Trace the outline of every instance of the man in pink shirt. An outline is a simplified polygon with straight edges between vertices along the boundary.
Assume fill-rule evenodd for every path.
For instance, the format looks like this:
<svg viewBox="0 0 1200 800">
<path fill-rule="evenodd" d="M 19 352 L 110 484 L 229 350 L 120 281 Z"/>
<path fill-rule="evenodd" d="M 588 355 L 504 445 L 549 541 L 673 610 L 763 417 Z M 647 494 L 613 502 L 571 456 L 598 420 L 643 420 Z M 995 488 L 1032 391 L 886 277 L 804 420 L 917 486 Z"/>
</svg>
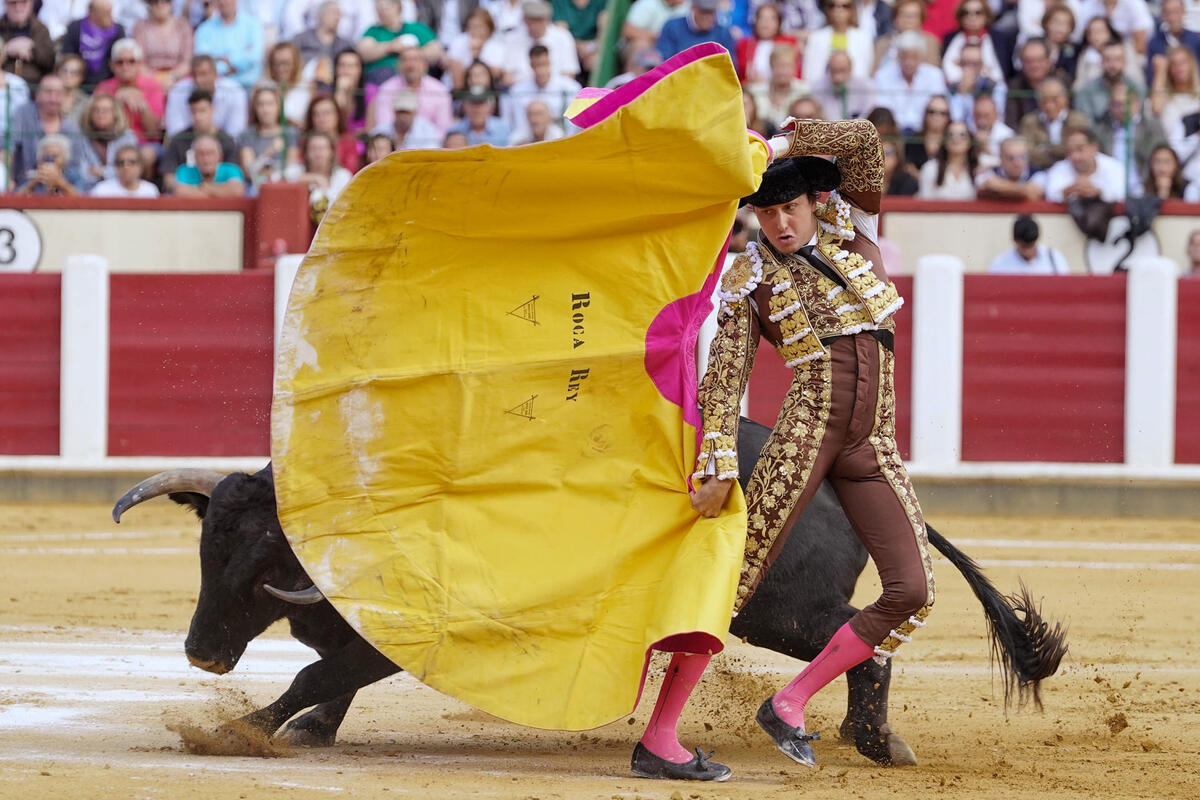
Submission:
<svg viewBox="0 0 1200 800">
<path fill-rule="evenodd" d="M 123 38 L 114 43 L 111 53 L 110 64 L 114 77 L 101 82 L 96 86 L 96 93 L 112 95 L 122 103 L 130 128 L 136 135 L 140 144 L 161 143 L 162 120 L 165 107 L 165 96 L 161 84 L 143 69 L 143 53 L 140 45 L 133 38 Z"/>
<path fill-rule="evenodd" d="M 373 102 L 370 117 L 372 129 L 390 124 L 394 117 L 394 104 L 396 96 L 402 89 L 416 90 L 418 101 L 417 116 L 425 118 L 436 128 L 440 139 L 453 123 L 452 104 L 449 92 L 441 82 L 429 76 L 427 58 L 418 46 L 410 46 L 402 52 L 398 61 L 398 74 L 382 83 Z"/>
</svg>

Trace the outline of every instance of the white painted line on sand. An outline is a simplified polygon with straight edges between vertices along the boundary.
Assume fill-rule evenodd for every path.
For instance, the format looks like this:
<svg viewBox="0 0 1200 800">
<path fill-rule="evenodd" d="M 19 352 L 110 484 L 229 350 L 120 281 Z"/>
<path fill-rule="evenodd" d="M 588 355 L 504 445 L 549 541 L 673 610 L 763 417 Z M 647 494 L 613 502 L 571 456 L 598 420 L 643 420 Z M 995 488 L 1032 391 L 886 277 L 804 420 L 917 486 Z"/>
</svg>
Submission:
<svg viewBox="0 0 1200 800">
<path fill-rule="evenodd" d="M 33 542 L 37 543 L 59 541 L 108 541 L 165 538 L 176 538 L 193 535 L 175 530 L 164 529 L 159 531 L 142 530 L 100 531 L 8 534 L 0 534 L 0 545 L 12 542 Z"/>
<path fill-rule="evenodd" d="M 956 539 L 952 543 L 958 547 L 1028 548 L 1035 549 L 1072 549 L 1130 551 L 1200 552 L 1200 543 L 1176 542 L 1145 543 L 1133 542 L 1083 541 L 1043 540 L 1022 539 L 1018 540 L 998 539 Z"/>
<path fill-rule="evenodd" d="M 1058 568 L 1108 570 L 1180 571 L 1200 571 L 1200 563 L 1127 562 L 1078 561 L 1007 559 L 975 559 L 976 563 L 982 567 Z M 949 563 L 946 559 L 940 557 L 933 559 L 937 563 Z"/>
<path fill-rule="evenodd" d="M 152 547 L 148 548 L 118 547 L 27 547 L 11 548 L 0 546 L 0 553 L 7 555 L 120 555 L 124 556 L 145 555 L 180 555 L 195 554 L 196 547 Z"/>
</svg>

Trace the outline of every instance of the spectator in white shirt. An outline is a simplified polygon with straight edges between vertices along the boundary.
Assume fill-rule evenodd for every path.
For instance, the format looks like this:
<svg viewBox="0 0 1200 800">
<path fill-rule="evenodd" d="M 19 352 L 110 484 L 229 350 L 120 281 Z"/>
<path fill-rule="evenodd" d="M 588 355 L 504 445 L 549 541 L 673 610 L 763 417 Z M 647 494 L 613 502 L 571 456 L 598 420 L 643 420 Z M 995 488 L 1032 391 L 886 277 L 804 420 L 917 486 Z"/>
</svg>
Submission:
<svg viewBox="0 0 1200 800">
<path fill-rule="evenodd" d="M 975 199 L 974 173 L 977 166 L 977 150 L 966 124 L 962 122 L 952 122 L 946 129 L 941 147 L 936 157 L 929 160 L 921 167 L 918 196 L 923 199 L 954 200 L 968 200 Z"/>
<path fill-rule="evenodd" d="M 141 179 L 141 165 L 138 148 L 134 145 L 124 145 L 117 151 L 114 161 L 116 168 L 116 176 L 99 182 L 90 191 L 90 196 L 106 198 L 155 198 L 159 196 L 159 191 L 153 184 Z"/>
<path fill-rule="evenodd" d="M 478 8 L 467 17 L 464 31 L 446 43 L 448 70 L 453 88 L 463 88 L 466 68 L 477 59 L 487 65 L 498 78 L 506 65 L 507 55 L 502 37 L 497 35 L 494 20 L 487 10 Z"/>
<path fill-rule="evenodd" d="M 686 15 L 690 9 L 690 0 L 636 0 L 629 9 L 621 34 L 627 42 L 627 47 L 630 52 L 637 52 L 644 49 L 653 49 L 663 26 L 669 19 Z"/>
<path fill-rule="evenodd" d="M 437 148 L 443 136 L 434 125 L 427 119 L 418 115 L 419 99 L 416 91 L 406 88 L 398 91 L 395 95 L 393 103 L 393 119 L 389 122 L 376 126 L 371 133 L 376 135 L 383 134 L 388 136 L 394 141 L 394 150 L 423 149 Z"/>
<path fill-rule="evenodd" d="M 975 98 L 970 126 L 972 129 L 979 149 L 980 159 L 980 166 L 990 168 L 1000 163 L 1000 148 L 1003 142 L 1014 136 L 1015 132 L 999 119 L 999 107 L 991 94 L 984 94 Z"/>
<path fill-rule="evenodd" d="M 522 10 L 523 0 L 482 0 L 481 6 L 487 10 L 493 18 L 498 35 L 505 37 L 523 27 L 523 15 Z"/>
<path fill-rule="evenodd" d="M 1017 15 L 1018 21 L 1019 45 L 1030 38 L 1045 36 L 1043 22 L 1047 9 L 1056 5 L 1065 5 L 1070 10 L 1074 20 L 1079 20 L 1080 16 L 1079 0 L 1052 0 L 1048 2 L 1044 0 L 1018 0 L 1018 8 Z"/>
<path fill-rule="evenodd" d="M 191 74 L 175 83 L 167 95 L 164 117 L 165 135 L 171 136 L 188 127 L 191 123 L 188 99 L 194 89 L 204 89 L 212 94 L 214 117 L 217 127 L 235 139 L 245 128 L 248 118 L 248 104 L 246 92 L 236 80 L 219 76 L 214 58 L 208 55 L 195 55 L 191 63 Z"/>
<path fill-rule="evenodd" d="M 1030 166 L 1028 144 L 1023 137 L 1015 136 L 1004 140 L 1000 145 L 1000 160 L 998 166 L 979 173 L 974 179 L 978 198 L 1008 200 L 1040 200 L 1043 196 L 1040 174 L 1035 175 Z"/>
<path fill-rule="evenodd" d="M 1063 275 L 1070 274 L 1070 268 L 1061 252 L 1038 244 L 1040 230 L 1036 221 L 1029 215 L 1021 215 L 1016 218 L 1013 228 L 1014 247 L 996 257 L 989 266 L 987 271 L 991 274 L 1030 275 Z"/>
<path fill-rule="evenodd" d="M 874 64 L 874 34 L 859 26 L 860 21 L 853 0 L 823 0 L 822 5 L 828 24 L 810 33 L 804 46 L 802 59 L 803 67 L 802 73 L 807 81 L 811 81 L 825 72 L 831 53 L 835 51 L 833 43 L 835 39 L 840 39 L 845 52 L 850 56 L 853 76 L 863 78 L 869 78 Z"/>
<path fill-rule="evenodd" d="M 552 8 L 546 0 L 526 0 L 523 4 L 524 25 L 508 36 L 505 44 L 507 59 L 505 83 L 511 86 L 530 77 L 532 73 L 528 55 L 532 47 L 537 44 L 544 45 L 549 51 L 553 73 L 573 79 L 581 72 L 575 41 L 566 28 L 551 24 Z"/>
<path fill-rule="evenodd" d="M 1187 262 L 1184 277 L 1200 277 L 1200 229 L 1192 231 L 1189 235 L 1187 242 Z"/>
<path fill-rule="evenodd" d="M 534 100 L 525 107 L 525 119 L 509 138 L 509 145 L 521 145 L 553 140 L 561 138 L 565 135 L 562 126 L 554 122 L 551 110 L 543 100 Z"/>
<path fill-rule="evenodd" d="M 60 40 L 70 22 L 87 16 L 91 0 L 42 0 L 37 17 L 47 28 L 53 40 Z M 113 20 L 123 26 L 126 31 L 132 31 L 134 24 L 148 17 L 147 0 L 112 0 Z M 0 1 L 0 9 L 5 5 Z"/>
<path fill-rule="evenodd" d="M 43 0 L 36 17 L 46 26 L 51 38 L 57 42 L 64 34 L 68 25 L 75 20 L 87 16 L 90 0 Z"/>
<path fill-rule="evenodd" d="M 925 108 L 930 98 L 948 92 L 941 69 L 924 62 L 925 43 L 920 33 L 913 31 L 907 31 L 896 37 L 897 61 L 885 66 L 875 74 L 875 87 L 879 104 L 892 112 L 900 129 L 906 136 L 921 128 Z"/>
<path fill-rule="evenodd" d="M 1046 174 L 1045 185 L 1046 199 L 1051 202 L 1063 203 L 1075 197 L 1084 198 L 1099 198 L 1108 203 L 1114 203 L 1124 199 L 1124 172 L 1121 164 L 1114 159 L 1100 152 L 1096 136 L 1090 129 L 1071 129 L 1066 134 L 1066 158 L 1052 165 Z"/>
<path fill-rule="evenodd" d="M 1076 38 L 1081 38 L 1084 26 L 1094 17 L 1106 17 L 1120 36 L 1131 40 L 1135 51 L 1144 56 L 1154 20 L 1149 10 L 1146 0 L 1082 0 L 1076 17 L 1077 25 Z"/>
<path fill-rule="evenodd" d="M 283 0 L 283 7 L 280 13 L 280 39 L 285 40 L 292 39 L 306 30 L 316 29 L 321 6 L 325 0 Z M 337 0 L 341 13 L 337 31 L 340 38 L 357 41 L 366 29 L 378 21 L 373 0 Z"/>
<path fill-rule="evenodd" d="M 852 73 L 852 63 L 848 54 L 842 51 L 834 51 L 829 57 L 825 74 L 812 80 L 812 97 L 820 103 L 826 118 L 830 120 L 863 118 L 876 105 L 873 85 L 869 78 L 856 77 Z"/>
<path fill-rule="evenodd" d="M 984 65 L 982 50 L 978 44 L 968 43 L 959 48 L 957 61 L 958 77 L 957 81 L 947 78 L 951 116 L 955 121 L 965 121 L 969 128 L 974 128 L 974 101 L 979 95 L 991 95 L 998 107 L 1003 107 L 1006 100 L 1007 88 L 1003 80 L 997 81 L 983 74 Z"/>
<path fill-rule="evenodd" d="M 553 72 L 549 50 L 543 45 L 535 45 L 530 49 L 529 56 L 532 77 L 513 85 L 502 103 L 501 112 L 511 130 L 516 131 L 524 125 L 526 118 L 526 109 L 531 102 L 539 101 L 545 104 L 550 112 L 553 120 L 561 120 L 563 114 L 581 88 L 577 81 Z"/>
</svg>

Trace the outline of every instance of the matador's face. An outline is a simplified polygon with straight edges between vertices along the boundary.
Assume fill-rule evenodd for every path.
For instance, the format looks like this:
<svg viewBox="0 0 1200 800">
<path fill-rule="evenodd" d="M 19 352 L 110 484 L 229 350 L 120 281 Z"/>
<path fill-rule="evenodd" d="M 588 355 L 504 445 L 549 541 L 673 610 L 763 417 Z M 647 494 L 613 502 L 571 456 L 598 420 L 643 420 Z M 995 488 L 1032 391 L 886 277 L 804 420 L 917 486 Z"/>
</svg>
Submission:
<svg viewBox="0 0 1200 800">
<path fill-rule="evenodd" d="M 809 243 L 817 228 L 817 222 L 815 216 L 815 200 L 808 195 L 803 194 L 785 203 L 761 207 L 752 206 L 762 231 L 771 245 L 780 253 L 789 254 L 797 252 L 799 248 Z"/>
</svg>

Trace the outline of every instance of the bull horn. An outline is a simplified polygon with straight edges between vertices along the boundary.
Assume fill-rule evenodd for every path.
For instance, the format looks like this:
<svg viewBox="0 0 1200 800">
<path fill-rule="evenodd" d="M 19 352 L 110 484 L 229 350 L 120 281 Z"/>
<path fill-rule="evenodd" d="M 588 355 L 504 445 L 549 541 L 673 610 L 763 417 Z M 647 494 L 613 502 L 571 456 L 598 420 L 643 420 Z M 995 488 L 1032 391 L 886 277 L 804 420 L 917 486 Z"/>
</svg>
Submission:
<svg viewBox="0 0 1200 800">
<path fill-rule="evenodd" d="M 315 585 L 299 591 L 287 591 L 278 589 L 268 584 L 264 584 L 263 589 L 273 596 L 286 602 L 299 605 L 311 605 L 322 601 L 326 598 Z"/>
<path fill-rule="evenodd" d="M 226 477 L 224 473 L 205 469 L 186 468 L 164 471 L 142 481 L 126 492 L 116 503 L 112 512 L 113 521 L 119 523 L 121 515 L 130 508 L 146 500 L 169 493 L 184 492 L 194 492 L 208 497 L 219 482 Z"/>
</svg>

